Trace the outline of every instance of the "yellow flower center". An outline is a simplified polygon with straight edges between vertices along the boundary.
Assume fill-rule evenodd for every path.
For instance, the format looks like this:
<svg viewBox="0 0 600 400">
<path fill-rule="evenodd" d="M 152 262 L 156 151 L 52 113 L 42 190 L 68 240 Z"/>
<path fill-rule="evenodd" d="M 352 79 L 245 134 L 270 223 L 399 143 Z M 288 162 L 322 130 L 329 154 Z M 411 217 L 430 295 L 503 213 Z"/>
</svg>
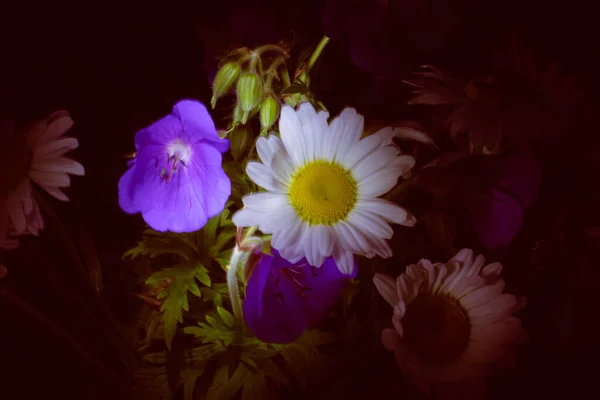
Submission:
<svg viewBox="0 0 600 400">
<path fill-rule="evenodd" d="M 20 183 L 27 178 L 31 165 L 33 157 L 32 152 L 21 137 L 10 137 L 0 141 L 0 196 L 5 196 L 11 191 L 17 188 Z"/>
<path fill-rule="evenodd" d="M 402 320 L 404 332 L 404 340 L 411 350 L 422 360 L 432 364 L 441 365 L 453 363 L 466 349 L 470 339 L 471 326 L 467 313 L 458 300 L 449 295 L 439 294 L 421 294 L 410 303 Z"/>
<path fill-rule="evenodd" d="M 293 176 L 289 189 L 289 195 L 291 203 L 300 218 L 311 225 L 333 225 L 345 219 L 356 204 L 357 198 L 357 183 L 349 171 L 338 164 L 322 160 L 316 160 L 300 168 Z"/>
</svg>

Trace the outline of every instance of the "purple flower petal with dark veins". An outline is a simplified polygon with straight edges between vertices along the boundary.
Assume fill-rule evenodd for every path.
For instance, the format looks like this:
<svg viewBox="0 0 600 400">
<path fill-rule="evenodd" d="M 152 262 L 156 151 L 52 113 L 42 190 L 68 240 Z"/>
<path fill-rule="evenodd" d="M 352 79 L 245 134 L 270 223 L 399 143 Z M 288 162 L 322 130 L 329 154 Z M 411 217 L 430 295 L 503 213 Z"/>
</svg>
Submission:
<svg viewBox="0 0 600 400">
<path fill-rule="evenodd" d="M 541 168 L 536 158 L 532 156 L 520 154 L 508 156 L 501 158 L 491 158 L 486 166 L 486 187 L 481 190 L 479 195 L 472 198 L 469 208 L 474 228 L 481 242 L 487 249 L 494 250 L 507 246 L 514 239 L 521 227 L 525 211 L 533 204 L 538 193 L 541 182 L 542 174 Z"/>
<path fill-rule="evenodd" d="M 348 279 L 353 279 L 357 272 L 357 264 L 352 275 L 343 275 L 331 257 L 327 258 L 320 268 L 310 267 L 305 259 L 293 264 L 282 258 L 277 251 L 273 249 L 273 256 L 263 254 L 251 275 L 246 290 L 246 296 L 243 307 L 246 323 L 259 339 L 264 342 L 283 343 L 293 342 L 301 336 L 304 331 L 319 323 L 326 315 L 328 311 L 335 303 L 341 294 Z"/>
<path fill-rule="evenodd" d="M 211 117 L 203 104 L 193 100 L 182 100 L 175 105 L 171 114 L 164 117 L 136 134 L 136 157 L 129 162 L 129 168 L 119 181 L 119 204 L 124 211 L 131 214 L 141 212 L 144 219 L 149 226 L 158 231 L 193 232 L 203 227 L 209 219 L 222 211 L 231 191 L 231 182 L 223 170 L 221 153 L 228 151 L 229 141 L 219 137 Z"/>
</svg>

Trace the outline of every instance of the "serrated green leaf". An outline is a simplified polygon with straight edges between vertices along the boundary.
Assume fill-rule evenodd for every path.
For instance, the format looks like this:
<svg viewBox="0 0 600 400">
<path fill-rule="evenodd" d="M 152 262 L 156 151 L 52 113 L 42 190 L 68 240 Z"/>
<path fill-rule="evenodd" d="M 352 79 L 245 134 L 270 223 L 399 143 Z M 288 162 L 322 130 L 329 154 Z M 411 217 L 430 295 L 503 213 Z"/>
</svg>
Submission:
<svg viewBox="0 0 600 400">
<path fill-rule="evenodd" d="M 261 400 L 265 398 L 265 394 L 267 390 L 267 383 L 265 378 L 265 374 L 261 372 L 257 372 L 249 377 L 245 380 L 242 395 L 242 400 Z"/>
<path fill-rule="evenodd" d="M 244 386 L 245 381 L 252 376 L 252 372 L 243 364 L 239 363 L 233 375 L 227 381 L 222 387 L 221 395 L 223 400 L 228 400 L 234 397 Z"/>
<path fill-rule="evenodd" d="M 201 265 L 193 263 L 186 263 L 178 266 L 164 269 L 155 273 L 146 280 L 147 284 L 156 286 L 166 280 L 170 280 L 168 286 L 160 293 L 160 297 L 164 299 L 161 307 L 164 330 L 164 337 L 167 348 L 170 348 L 177 329 L 178 323 L 183 323 L 183 311 L 189 311 L 188 291 L 197 296 L 201 295 L 200 289 L 195 281 L 198 275 L 206 274 L 203 280 L 210 283 L 206 269 Z"/>
<path fill-rule="evenodd" d="M 191 282 L 189 288 L 190 293 L 191 293 L 198 297 L 201 297 L 201 292 L 199 287 L 195 282 Z"/>
<path fill-rule="evenodd" d="M 219 253 L 226 245 L 234 240 L 236 236 L 236 228 L 228 228 L 230 229 L 225 229 L 220 232 L 212 245 L 210 246 L 209 251 L 211 255 L 215 255 Z"/>
<path fill-rule="evenodd" d="M 206 286 L 209 287 L 211 286 L 211 281 L 208 270 L 203 266 L 201 265 L 197 265 L 195 271 L 195 275 L 196 279 L 197 279 Z"/>
<path fill-rule="evenodd" d="M 217 307 L 217 311 L 222 320 L 227 327 L 230 328 L 233 324 L 234 319 L 232 314 L 228 311 L 222 307 L 218 306 Z"/>
</svg>

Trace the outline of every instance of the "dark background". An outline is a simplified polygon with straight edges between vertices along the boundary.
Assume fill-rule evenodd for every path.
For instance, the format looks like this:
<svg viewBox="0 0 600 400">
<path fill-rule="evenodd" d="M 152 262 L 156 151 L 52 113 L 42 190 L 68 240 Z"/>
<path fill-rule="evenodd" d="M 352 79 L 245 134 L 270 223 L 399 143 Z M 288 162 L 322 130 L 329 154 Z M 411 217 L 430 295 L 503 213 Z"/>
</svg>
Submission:
<svg viewBox="0 0 600 400">
<path fill-rule="evenodd" d="M 121 268 L 121 254 L 137 241 L 143 224 L 141 218 L 124 214 L 118 206 L 116 185 L 126 166 L 125 154 L 132 151 L 135 132 L 168 112 L 179 98 L 195 98 L 208 103 L 211 88 L 206 77 L 203 42 L 197 33 L 211 27 L 230 33 L 228 17 L 243 8 L 272 11 L 281 35 L 294 28 L 305 45 L 315 43 L 322 35 L 320 1 L 310 1 L 248 2 L 243 1 L 100 2 L 69 4 L 52 3 L 3 6 L 0 41 L 0 117 L 24 122 L 44 117 L 58 109 L 67 109 L 76 123 L 69 135 L 77 137 L 81 147 L 71 154 L 87 168 L 85 178 L 74 178 L 67 192 L 71 200 L 69 205 L 51 203 L 71 231 L 84 230 L 92 237 L 103 269 L 104 290 L 103 299 L 121 321 L 128 321 L 135 306 L 131 300 L 131 277 Z M 399 75 L 421 64 L 441 60 L 458 70 L 471 71 L 489 57 L 492 47 L 505 42 L 512 31 L 521 33 L 545 56 L 559 60 L 578 75 L 588 91 L 595 94 L 598 68 L 597 20 L 584 1 L 546 2 L 536 1 L 463 1 L 460 21 L 452 40 L 438 52 L 425 54 L 405 49 L 405 69 L 398 69 Z M 0 398 L 35 398 L 41 393 L 51 396 L 62 394 L 63 398 L 91 398 L 90 388 L 104 385 L 106 377 L 94 375 L 94 367 L 85 367 L 51 335 L 43 332 L 21 312 L 2 307 L 0 318 L 0 345 L 8 354 L 0 353 L 0 376 Z M 359 72 L 350 62 L 344 42 L 330 44 L 327 57 L 341 67 L 320 100 L 336 108 L 350 103 L 348 94 L 369 87 L 370 77 Z M 56 287 L 42 296 L 44 284 L 38 290 L 22 291 L 22 296 L 36 304 L 55 304 L 46 311 L 56 319 L 83 318 L 80 313 L 71 314 L 72 302 Z M 552 376 L 540 365 L 542 372 L 524 384 L 522 394 L 553 393 L 569 381 L 572 387 L 585 382 L 585 373 L 554 376 L 556 388 L 539 389 Z M 358 111 L 378 117 L 394 115 L 393 103 L 364 104 L 357 99 Z M 588 132 L 576 132 L 579 143 L 596 144 L 597 126 L 591 126 Z M 31 274 L 11 272 L 12 285 L 22 287 L 29 285 Z M 106 358 L 105 363 L 126 385 L 127 373 L 118 371 L 117 361 Z M 96 328 L 89 328 L 87 347 L 99 341 Z M 106 318 L 98 305 L 90 305 L 100 322 Z M 94 304 L 93 297 L 83 290 L 75 294 Z M 110 344 L 95 349 L 96 353 L 110 352 Z M 21 391 L 9 396 L 9 382 Z M 580 364 L 586 360 L 578 356 L 569 362 Z M 396 45 L 401 50 L 403 38 L 396 36 Z M 57 274 L 61 276 L 60 261 L 55 261 Z M 78 285 L 64 278 L 69 288 Z M 33 265 L 45 264 L 42 260 L 29 263 Z M 393 11 L 395 1 L 389 0 Z"/>
</svg>

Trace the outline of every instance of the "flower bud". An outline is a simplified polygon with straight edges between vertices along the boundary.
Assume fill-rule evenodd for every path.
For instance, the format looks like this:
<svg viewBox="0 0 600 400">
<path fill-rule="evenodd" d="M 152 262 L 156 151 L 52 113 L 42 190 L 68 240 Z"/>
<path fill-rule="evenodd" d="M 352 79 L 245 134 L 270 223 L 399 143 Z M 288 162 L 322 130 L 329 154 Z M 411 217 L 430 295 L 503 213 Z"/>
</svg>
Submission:
<svg viewBox="0 0 600 400">
<path fill-rule="evenodd" d="M 249 113 L 259 106 L 262 100 L 263 94 L 263 82 L 259 75 L 252 73 L 246 73 L 241 75 L 237 83 L 237 92 L 238 104 L 244 114 L 241 122 L 246 123 Z"/>
<path fill-rule="evenodd" d="M 279 102 L 275 99 L 273 95 L 268 95 L 263 101 L 260 108 L 260 119 L 262 131 L 261 130 L 261 135 L 265 135 L 270 127 L 273 125 L 277 118 L 279 113 Z"/>
<path fill-rule="evenodd" d="M 233 157 L 236 161 L 240 160 L 245 153 L 248 149 L 251 141 L 251 133 L 247 126 L 239 125 L 229 132 L 228 136 L 230 143 L 230 150 Z"/>
<path fill-rule="evenodd" d="M 218 98 L 225 94 L 232 86 L 238 78 L 241 72 L 240 66 L 237 63 L 230 62 L 223 65 L 218 71 L 213 84 L 213 95 L 211 101 L 211 105 L 213 109 L 216 104 Z"/>
</svg>

